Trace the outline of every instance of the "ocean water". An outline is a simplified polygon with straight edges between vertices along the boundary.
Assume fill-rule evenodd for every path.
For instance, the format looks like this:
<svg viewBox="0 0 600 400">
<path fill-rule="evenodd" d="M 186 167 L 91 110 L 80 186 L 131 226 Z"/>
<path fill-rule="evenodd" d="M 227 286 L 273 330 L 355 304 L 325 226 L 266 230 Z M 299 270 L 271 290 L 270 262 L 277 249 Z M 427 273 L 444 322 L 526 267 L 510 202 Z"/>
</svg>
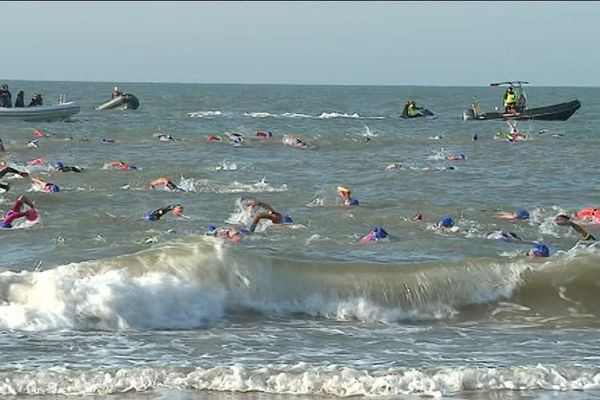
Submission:
<svg viewBox="0 0 600 400">
<path fill-rule="evenodd" d="M 9 398 L 188 399 L 205 398 L 221 400 L 338 397 L 493 399 L 595 399 L 600 395 L 600 249 L 553 222 L 555 215 L 599 204 L 600 88 L 532 87 L 528 89 L 530 107 L 579 99 L 583 106 L 566 122 L 519 122 L 528 139 L 512 143 L 495 139 L 496 132 L 508 129 L 504 122 L 462 120 L 462 112 L 476 95 L 486 110 L 500 104 L 503 90 L 484 87 L 415 87 L 227 85 L 124 83 L 119 87 L 138 96 L 141 107 L 135 111 L 93 111 L 94 107 L 110 97 L 113 83 L 7 81 L 12 91 L 41 92 L 49 104 L 62 93 L 81 103 L 81 111 L 68 122 L 38 123 L 0 121 L 0 136 L 7 150 L 0 157 L 10 165 L 62 187 L 59 193 L 36 192 L 28 179 L 6 176 L 11 191 L 0 194 L 0 209 L 6 212 L 21 193 L 33 200 L 42 215 L 38 223 L 0 230 L 0 395 Z M 291 216 L 293 223 L 280 226 L 261 225 L 238 244 L 205 235 L 207 225 L 236 226 L 252 217 L 239 200 L 254 197 Z M 398 117 L 409 98 L 435 112 L 439 118 L 403 120 Z M 184 206 L 184 218 L 168 214 L 157 221 L 146 221 L 143 215 L 173 202 Z M 167 175 L 186 192 L 151 190 L 148 182 Z M 526 258 L 529 242 L 545 242 L 551 250 L 549 259 Z M 336 186 L 349 187 L 361 206 L 344 208 L 336 194 Z M 529 220 L 514 222 L 495 218 L 497 212 L 512 212 L 521 206 L 530 212 Z M 364 244 L 359 239 L 378 225 L 391 235 L 390 239 Z M 454 217 L 457 232 L 437 232 L 432 226 L 446 215 Z M 499 230 L 516 232 L 524 241 L 511 244 L 494 238 Z M 56 160 L 85 169 L 83 173 L 57 172 L 51 167 Z M 305 149 L 283 144 L 283 135 L 297 135 L 310 145 Z M 119 160 L 138 166 L 137 170 L 104 169 L 105 164 Z M 230 144 L 226 133 L 240 133 L 247 139 L 241 147 Z M 43 132 L 38 149 L 26 146 L 36 128 Z M 170 134 L 174 141 L 158 141 L 156 133 Z M 257 138 L 256 131 L 272 132 L 272 138 Z M 224 138 L 221 142 L 206 141 L 211 134 Z M 599 226 L 585 226 L 598 237 Z M 27 162 L 43 157 L 39 166 Z M 411 220 L 419 212 L 423 221 Z M 393 162 L 401 168 L 386 169 Z"/>
</svg>

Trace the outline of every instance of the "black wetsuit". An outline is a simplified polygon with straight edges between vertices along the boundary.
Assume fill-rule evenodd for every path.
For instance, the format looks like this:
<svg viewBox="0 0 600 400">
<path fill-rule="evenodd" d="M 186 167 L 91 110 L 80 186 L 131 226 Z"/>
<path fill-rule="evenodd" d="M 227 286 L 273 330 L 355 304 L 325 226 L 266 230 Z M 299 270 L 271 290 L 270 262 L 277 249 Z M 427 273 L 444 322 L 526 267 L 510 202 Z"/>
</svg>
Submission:
<svg viewBox="0 0 600 400">
<path fill-rule="evenodd" d="M 19 175 L 23 177 L 30 175 L 26 172 L 22 172 L 15 169 L 7 166 L 0 170 L 0 178 L 4 177 L 6 174 L 11 173 Z M 0 188 L 5 189 L 3 190 L 8 191 L 10 187 L 10 184 L 6 183 L 0 183 Z"/>
<path fill-rule="evenodd" d="M 64 172 L 76 172 L 78 173 L 84 171 L 78 167 L 74 166 L 64 166 L 62 167 L 56 168 L 57 171 Z"/>
<path fill-rule="evenodd" d="M 154 220 L 158 220 L 163 216 L 177 207 L 182 207 L 178 204 L 172 204 L 165 207 L 158 209 L 154 211 L 148 215 L 152 217 L 150 219 Z"/>
</svg>

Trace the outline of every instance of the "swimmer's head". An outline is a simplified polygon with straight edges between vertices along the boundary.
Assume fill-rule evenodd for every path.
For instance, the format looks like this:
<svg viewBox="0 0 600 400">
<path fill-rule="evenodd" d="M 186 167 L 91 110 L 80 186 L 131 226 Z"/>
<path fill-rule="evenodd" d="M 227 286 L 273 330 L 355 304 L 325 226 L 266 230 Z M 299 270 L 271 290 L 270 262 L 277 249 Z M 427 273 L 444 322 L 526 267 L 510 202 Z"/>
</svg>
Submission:
<svg viewBox="0 0 600 400">
<path fill-rule="evenodd" d="M 145 215 L 144 218 L 149 221 L 154 221 L 158 220 L 158 217 L 152 212 Z"/>
<path fill-rule="evenodd" d="M 64 164 L 60 161 L 56 161 L 54 166 L 55 166 L 56 169 L 64 168 Z"/>
<path fill-rule="evenodd" d="M 174 207 L 172 211 L 174 216 L 177 217 L 181 217 L 183 214 L 183 206 L 178 205 Z"/>
<path fill-rule="evenodd" d="M 30 209 L 28 209 L 25 213 L 27 220 L 32 221 L 36 220 L 37 219 L 39 215 L 37 210 L 32 208 Z"/>
<path fill-rule="evenodd" d="M 288 214 L 287 213 L 284 217 L 284 223 L 291 223 L 293 222 L 291 216 Z"/>
<path fill-rule="evenodd" d="M 516 218 L 522 220 L 528 219 L 529 218 L 529 214 L 527 210 L 520 208 L 516 210 L 515 215 Z"/>
<path fill-rule="evenodd" d="M 207 225 L 206 234 L 215 234 L 217 230 L 217 228 L 216 226 L 212 224 L 209 224 Z"/>
<path fill-rule="evenodd" d="M 548 247 L 544 244 L 540 243 L 533 245 L 528 252 L 527 255 L 533 257 L 549 257 L 549 251 Z"/>
<path fill-rule="evenodd" d="M 445 216 L 440 220 L 438 224 L 440 227 L 449 228 L 453 227 L 454 226 L 454 222 L 453 218 L 449 216 Z"/>
<path fill-rule="evenodd" d="M 12 228 L 12 224 L 7 222 L 0 222 L 0 228 Z"/>
<path fill-rule="evenodd" d="M 59 192 L 60 190 L 59 186 L 55 184 L 47 184 L 44 188 L 45 191 L 49 193 L 52 192 Z"/>
<path fill-rule="evenodd" d="M 383 239 L 388 237 L 388 233 L 382 228 L 381 227 L 377 227 L 371 232 L 373 232 L 375 240 L 378 240 Z"/>
<path fill-rule="evenodd" d="M 338 186 L 336 190 L 339 193 L 349 193 L 352 192 L 348 189 L 344 187 L 340 186 Z"/>
</svg>

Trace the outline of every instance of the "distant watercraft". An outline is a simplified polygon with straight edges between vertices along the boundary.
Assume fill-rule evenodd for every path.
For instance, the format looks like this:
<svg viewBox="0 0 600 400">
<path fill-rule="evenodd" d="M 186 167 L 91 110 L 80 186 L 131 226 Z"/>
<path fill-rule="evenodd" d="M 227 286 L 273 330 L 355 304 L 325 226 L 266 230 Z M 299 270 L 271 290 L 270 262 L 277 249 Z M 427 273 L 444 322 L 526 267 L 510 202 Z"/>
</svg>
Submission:
<svg viewBox="0 0 600 400">
<path fill-rule="evenodd" d="M 406 119 L 417 118 L 421 118 L 423 117 L 431 119 L 436 119 L 437 115 L 431 111 L 427 109 L 422 107 L 418 107 L 412 101 L 413 105 L 412 111 L 410 108 L 411 102 L 407 102 L 404 107 L 402 114 L 401 113 L 400 118 Z"/>
<path fill-rule="evenodd" d="M 124 110 L 128 109 L 135 110 L 139 107 L 139 101 L 135 95 L 128 93 L 124 93 L 115 97 L 96 107 L 95 106 L 95 110 Z"/>
<path fill-rule="evenodd" d="M 506 112 L 497 111 L 493 112 L 484 112 L 481 106 L 476 98 L 474 98 L 471 109 L 463 111 L 463 120 L 549 120 L 564 121 L 571 117 L 581 106 L 580 101 L 576 99 L 568 102 L 548 106 L 533 108 L 528 108 L 527 97 L 523 85 L 530 83 L 523 81 L 508 81 L 506 82 L 491 83 L 490 87 L 498 87 L 504 85 L 508 85 L 515 88 L 516 105 L 513 110 Z"/>
<path fill-rule="evenodd" d="M 8 108 L 0 107 L 0 120 L 17 120 L 37 122 L 49 122 L 65 120 L 74 115 L 80 112 L 80 107 L 79 103 L 74 101 L 66 102 L 61 98 L 58 104 L 52 105 L 33 106 L 27 107 L 16 107 Z"/>
</svg>

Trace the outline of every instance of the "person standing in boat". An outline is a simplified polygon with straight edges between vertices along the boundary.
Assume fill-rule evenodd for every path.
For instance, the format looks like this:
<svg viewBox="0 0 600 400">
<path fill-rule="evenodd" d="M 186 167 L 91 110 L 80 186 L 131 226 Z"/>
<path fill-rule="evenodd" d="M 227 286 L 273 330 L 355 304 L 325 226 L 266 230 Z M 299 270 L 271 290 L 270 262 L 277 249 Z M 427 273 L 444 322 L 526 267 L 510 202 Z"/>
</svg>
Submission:
<svg viewBox="0 0 600 400">
<path fill-rule="evenodd" d="M 123 94 L 119 89 L 117 85 L 115 85 L 112 94 L 112 99 L 122 96 Z"/>
<path fill-rule="evenodd" d="M 15 102 L 14 107 L 18 108 L 25 107 L 24 100 L 24 93 L 23 91 L 19 91 Z"/>
<path fill-rule="evenodd" d="M 12 106 L 12 96 L 7 84 L 3 84 L 0 88 L 0 107 L 11 108 Z"/>
<path fill-rule="evenodd" d="M 507 89 L 507 90 L 504 95 L 504 99 L 503 97 L 504 102 L 505 112 L 507 113 L 516 111 L 515 107 L 516 105 L 516 95 L 513 90 L 512 86 Z"/>
</svg>

